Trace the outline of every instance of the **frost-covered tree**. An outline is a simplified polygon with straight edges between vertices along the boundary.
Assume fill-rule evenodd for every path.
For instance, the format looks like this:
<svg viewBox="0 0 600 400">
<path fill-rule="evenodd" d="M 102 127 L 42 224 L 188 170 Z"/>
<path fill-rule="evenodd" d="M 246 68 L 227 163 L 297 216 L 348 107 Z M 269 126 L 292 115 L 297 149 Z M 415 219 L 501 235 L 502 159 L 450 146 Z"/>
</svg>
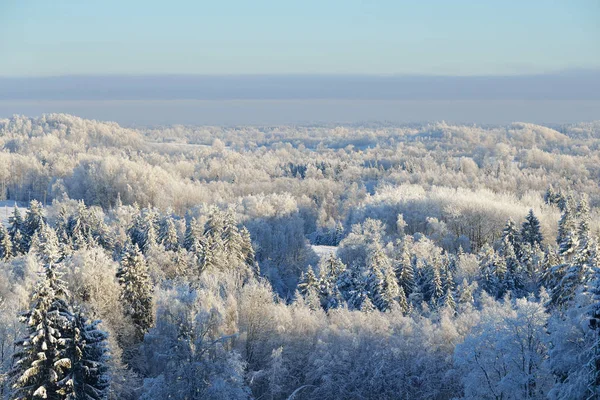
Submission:
<svg viewBox="0 0 600 400">
<path fill-rule="evenodd" d="M 519 254 L 520 251 L 521 237 L 516 225 L 512 218 L 509 218 L 503 230 L 502 235 L 502 244 L 504 247 L 507 243 L 512 246 L 516 254 Z"/>
<path fill-rule="evenodd" d="M 142 340 L 144 335 L 153 324 L 154 320 L 152 298 L 153 286 L 148 273 L 147 263 L 138 246 L 134 245 L 128 244 L 125 250 L 116 276 L 122 289 L 121 296 L 124 306 L 126 316 L 130 317 L 136 329 L 136 339 L 138 342 Z"/>
<path fill-rule="evenodd" d="M 70 369 L 67 375 L 62 380 L 63 386 L 69 390 L 68 400 L 103 400 L 108 399 L 110 386 L 108 342 L 108 335 L 98 327 L 100 320 L 90 322 L 82 312 L 76 312 L 72 317 L 71 336 L 64 353 L 70 358 Z"/>
<path fill-rule="evenodd" d="M 531 208 L 522 225 L 521 230 L 520 236 L 523 243 L 528 243 L 533 247 L 536 245 L 541 245 L 543 240 L 540 223 L 538 219 Z"/>
<path fill-rule="evenodd" d="M 67 348 L 71 340 L 70 334 L 73 316 L 67 304 L 67 291 L 58 267 L 50 256 L 46 255 L 44 262 L 42 278 L 35 288 L 31 297 L 31 309 L 20 317 L 27 327 L 27 336 L 15 343 L 20 348 L 14 355 L 15 361 L 14 368 L 11 374 L 13 378 L 13 388 L 12 399 L 67 399 L 70 392 L 67 376 L 72 366 L 71 361 L 68 356 Z"/>
<path fill-rule="evenodd" d="M 373 304 L 379 311 L 386 311 L 391 309 L 396 301 L 399 294 L 399 289 L 395 274 L 390 260 L 378 243 L 374 243 L 369 250 L 366 267 L 368 271 L 366 286 Z"/>
<path fill-rule="evenodd" d="M 547 356 L 546 335 L 545 327 L 548 317 L 542 305 L 536 302 L 524 299 L 517 299 L 514 304 L 510 300 L 499 304 L 488 298 L 485 302 L 480 321 L 467 336 L 464 342 L 457 346 L 454 355 L 455 364 L 459 369 L 464 387 L 464 399 L 486 399 L 495 400 L 503 398 L 520 399 L 545 399 L 554 379 L 546 367 L 545 360 Z"/>
<path fill-rule="evenodd" d="M 24 222 L 21 214 L 19 208 L 15 205 L 12 215 L 8 218 L 9 226 L 8 230 L 12 245 L 13 249 L 13 253 L 16 255 L 24 254 L 26 252 L 25 247 L 25 239 L 23 234 L 24 226 Z"/>
<path fill-rule="evenodd" d="M 402 242 L 400 249 L 400 253 L 396 268 L 396 272 L 398 284 L 402 287 L 404 291 L 407 296 L 411 294 L 414 290 L 416 285 L 415 279 L 415 275 L 413 266 L 412 259 L 408 246 L 408 240 L 406 237 Z"/>
<path fill-rule="evenodd" d="M 3 224 L 0 224 L 0 260 L 7 261 L 12 258 L 13 254 L 13 247 L 11 239 L 7 229 Z"/>
<path fill-rule="evenodd" d="M 158 238 L 158 242 L 168 251 L 177 251 L 179 248 L 178 232 L 174 221 L 171 216 L 167 216 L 164 220 L 160 227 Z"/>
</svg>

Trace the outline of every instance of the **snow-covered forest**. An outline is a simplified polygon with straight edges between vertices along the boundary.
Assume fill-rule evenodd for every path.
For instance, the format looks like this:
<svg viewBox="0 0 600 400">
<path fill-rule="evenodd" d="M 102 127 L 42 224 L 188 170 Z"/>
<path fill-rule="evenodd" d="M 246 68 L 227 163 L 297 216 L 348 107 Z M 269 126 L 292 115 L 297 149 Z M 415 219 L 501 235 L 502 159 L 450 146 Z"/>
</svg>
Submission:
<svg viewBox="0 0 600 400">
<path fill-rule="evenodd" d="M 497 126 L 449 125 L 444 122 L 418 125 L 223 127 L 174 126 L 132 129 L 62 114 L 0 119 L 0 384 L 0 399 L 84 399 L 88 400 L 213 399 L 299 400 L 304 399 L 600 399 L 600 122 L 545 127 L 526 123 Z"/>
</svg>

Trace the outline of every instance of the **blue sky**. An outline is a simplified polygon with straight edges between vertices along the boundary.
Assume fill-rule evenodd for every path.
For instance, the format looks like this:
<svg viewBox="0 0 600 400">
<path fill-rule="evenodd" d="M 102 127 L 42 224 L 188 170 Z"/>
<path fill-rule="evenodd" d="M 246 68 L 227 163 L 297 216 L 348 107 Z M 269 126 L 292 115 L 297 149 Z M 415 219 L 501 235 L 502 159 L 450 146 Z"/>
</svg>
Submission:
<svg viewBox="0 0 600 400">
<path fill-rule="evenodd" d="M 245 0 L 195 1 L 109 0 L 97 1 L 75 0 L 1 0 L 0 5 L 0 76 L 31 76 L 119 74 L 369 74 L 502 75 L 549 73 L 563 70 L 600 68 L 600 0 L 460 1 L 312 0 L 249 1 Z"/>
</svg>

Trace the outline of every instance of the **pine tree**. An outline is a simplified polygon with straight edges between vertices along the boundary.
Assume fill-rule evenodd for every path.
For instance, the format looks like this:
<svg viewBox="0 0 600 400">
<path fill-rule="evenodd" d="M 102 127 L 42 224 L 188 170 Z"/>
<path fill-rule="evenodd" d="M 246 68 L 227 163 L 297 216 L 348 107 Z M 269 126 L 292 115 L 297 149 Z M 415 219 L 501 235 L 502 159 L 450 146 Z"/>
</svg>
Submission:
<svg viewBox="0 0 600 400">
<path fill-rule="evenodd" d="M 229 210 L 224 215 L 222 236 L 224 249 L 228 256 L 243 263 L 244 259 L 242 239 L 240 232 L 237 225 L 233 211 Z"/>
<path fill-rule="evenodd" d="M 368 313 L 376 311 L 377 309 L 368 296 L 366 297 L 365 297 L 360 306 L 360 311 Z"/>
<path fill-rule="evenodd" d="M 72 339 L 69 343 L 66 350 L 71 362 L 71 368 L 69 374 L 62 379 L 61 384 L 69 393 L 68 400 L 107 400 L 110 383 L 107 364 L 109 360 L 108 345 L 108 334 L 98 328 L 100 321 L 90 322 L 80 311 L 74 314 L 72 326 Z"/>
<path fill-rule="evenodd" d="M 328 257 L 324 257 L 320 260 L 319 267 L 319 289 L 322 305 L 325 310 L 340 307 L 344 302 L 343 297 L 337 285 L 337 282 L 341 274 L 345 271 L 346 267 L 332 252 Z"/>
<path fill-rule="evenodd" d="M 369 271 L 367 283 L 367 289 L 374 305 L 381 311 L 385 311 L 389 310 L 397 299 L 399 292 L 397 281 L 389 259 L 382 249 L 380 244 L 376 242 L 372 245 L 367 258 L 367 270 Z"/>
<path fill-rule="evenodd" d="M 505 238 L 502 247 L 502 256 L 504 259 L 504 264 L 506 269 L 502 286 L 502 295 L 508 291 L 511 291 L 517 297 L 521 296 L 524 285 L 524 279 L 521 265 L 515 253 L 516 253 L 513 247 L 507 238 Z"/>
<path fill-rule="evenodd" d="M 570 202 L 567 202 L 558 224 L 557 244 L 559 245 L 560 253 L 563 256 L 571 254 L 571 249 L 574 250 L 573 246 L 577 247 L 578 240 L 576 230 L 576 220 Z"/>
<path fill-rule="evenodd" d="M 318 280 L 313 270 L 312 266 L 309 265 L 306 272 L 301 274 L 300 279 L 298 285 L 298 291 L 303 297 L 307 295 L 309 291 L 313 290 L 318 292 Z"/>
<path fill-rule="evenodd" d="M 200 233 L 197 220 L 193 217 L 186 220 L 186 227 L 184 241 L 183 245 L 185 249 L 194 254 L 198 254 L 201 250 L 201 246 L 200 241 L 201 233 Z"/>
<path fill-rule="evenodd" d="M 9 260 L 9 259 L 13 257 L 13 246 L 8 231 L 4 225 L 0 222 L 0 260 L 5 262 Z"/>
<path fill-rule="evenodd" d="M 448 289 L 445 294 L 443 300 L 443 307 L 451 310 L 454 311 L 456 310 L 456 303 L 454 299 L 453 291 L 449 289 Z"/>
<path fill-rule="evenodd" d="M 170 251 L 177 251 L 179 247 L 178 236 L 176 227 L 174 221 L 172 217 L 167 216 L 164 221 L 159 232 L 158 239 L 159 243 L 164 246 L 165 250 Z"/>
<path fill-rule="evenodd" d="M 255 278 L 258 278 L 260 274 L 259 266 L 255 258 L 255 252 L 253 247 L 251 238 L 250 233 L 245 226 L 240 230 L 241 242 L 241 250 L 245 263 L 250 269 Z"/>
<path fill-rule="evenodd" d="M 432 305 L 436 305 L 439 299 L 441 299 L 444 293 L 443 290 L 443 286 L 441 278 L 441 274 L 439 268 L 435 266 L 432 266 L 431 297 L 431 301 L 430 301 Z"/>
<path fill-rule="evenodd" d="M 311 266 L 309 266 L 306 272 L 301 274 L 300 280 L 298 284 L 298 292 L 305 302 L 311 309 L 316 310 L 321 307 L 321 302 L 319 290 L 319 283 L 317 278 Z"/>
<path fill-rule="evenodd" d="M 60 244 L 63 249 L 63 253 L 68 253 L 68 251 L 65 251 L 65 248 L 70 248 L 71 244 L 68 228 L 68 215 L 66 207 L 62 204 L 58 213 L 56 222 L 55 227 L 56 234 Z"/>
<path fill-rule="evenodd" d="M 400 286 L 399 289 L 398 296 L 398 300 L 397 302 L 399 307 L 403 314 L 408 314 L 410 311 L 410 307 L 408 303 L 406 295 L 402 286 Z"/>
<path fill-rule="evenodd" d="M 32 241 L 31 251 L 35 252 L 44 265 L 53 265 L 58 263 L 61 258 L 61 252 L 57 236 L 53 228 L 43 222 Z"/>
<path fill-rule="evenodd" d="M 92 239 L 91 229 L 88 222 L 90 220 L 89 211 L 81 199 L 78 203 L 76 211 L 69 217 L 68 226 L 68 231 L 71 238 L 72 247 L 76 250 L 91 247 Z"/>
<path fill-rule="evenodd" d="M 15 205 L 13 212 L 8 221 L 9 225 L 8 231 L 12 242 L 12 246 L 14 255 L 19 255 L 25 253 L 24 240 L 23 236 L 24 222 L 18 207 Z"/>
<path fill-rule="evenodd" d="M 14 378 L 12 399 L 66 399 L 68 392 L 61 384 L 62 379 L 66 376 L 71 368 L 71 362 L 68 357 L 66 349 L 69 343 L 69 335 L 73 317 L 66 301 L 68 294 L 64 283 L 60 278 L 60 271 L 54 260 L 52 248 L 55 240 L 49 234 L 50 239 L 39 245 L 42 250 L 41 258 L 44 262 L 44 273 L 41 281 L 37 285 L 32 296 L 32 305 L 30 311 L 22 315 L 21 321 L 27 324 L 28 334 L 25 338 L 15 343 L 21 349 L 15 353 L 15 367 L 11 374 Z"/>
<path fill-rule="evenodd" d="M 506 243 L 510 244 L 517 255 L 521 254 L 520 253 L 520 242 L 521 238 L 516 225 L 512 218 L 509 218 L 503 230 L 502 237 L 502 246 L 505 246 Z"/>
<path fill-rule="evenodd" d="M 153 324 L 153 314 L 152 297 L 153 287 L 148 272 L 148 268 L 145 259 L 137 245 L 128 244 L 123 255 L 117 275 L 118 281 L 122 288 L 121 297 L 125 307 L 125 314 L 130 317 L 136 328 L 137 341 L 141 342 L 145 334 Z"/>
<path fill-rule="evenodd" d="M 45 219 L 42 206 L 37 200 L 32 200 L 30 203 L 29 208 L 27 209 L 22 231 L 24 243 L 23 247 L 25 252 L 29 251 L 30 246 L 33 238 L 36 233 L 41 227 L 45 223 Z"/>
<path fill-rule="evenodd" d="M 592 347 L 589 352 L 590 358 L 587 364 L 587 367 L 589 371 L 588 382 L 589 399 L 596 399 L 600 398 L 600 269 L 597 268 L 594 272 L 594 276 L 590 290 L 593 297 L 593 302 L 589 309 L 589 326 L 594 332 L 594 339 Z"/>
<path fill-rule="evenodd" d="M 525 243 L 530 243 L 531 247 L 535 247 L 535 245 L 541 245 L 543 240 L 541 232 L 540 222 L 534 214 L 533 210 L 531 208 L 526 217 L 525 221 L 522 225 L 521 232 L 521 240 Z"/>
<path fill-rule="evenodd" d="M 415 275 L 411 257 L 408 247 L 406 238 L 402 243 L 400 251 L 400 259 L 398 265 L 396 269 L 397 279 L 399 284 L 403 289 L 406 295 L 410 295 L 414 291 L 416 284 L 415 279 Z"/>
</svg>

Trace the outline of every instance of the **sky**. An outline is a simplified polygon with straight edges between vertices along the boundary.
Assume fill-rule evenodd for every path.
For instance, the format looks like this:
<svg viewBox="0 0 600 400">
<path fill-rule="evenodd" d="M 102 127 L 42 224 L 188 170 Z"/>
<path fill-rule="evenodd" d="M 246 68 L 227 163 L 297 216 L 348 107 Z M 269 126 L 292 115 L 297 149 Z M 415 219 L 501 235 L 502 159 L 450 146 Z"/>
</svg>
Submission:
<svg viewBox="0 0 600 400">
<path fill-rule="evenodd" d="M 600 1 L 596 0 L 505 0 L 499 1 L 451 0 L 406 1 L 392 0 L 223 0 L 215 1 L 171 0 L 113 0 L 93 1 L 71 0 L 0 0 L 0 77 L 30 77 L 76 75 L 153 75 L 202 74 L 206 75 L 287 74 L 443 75 L 460 76 L 544 74 L 568 70 L 600 70 Z"/>
</svg>

